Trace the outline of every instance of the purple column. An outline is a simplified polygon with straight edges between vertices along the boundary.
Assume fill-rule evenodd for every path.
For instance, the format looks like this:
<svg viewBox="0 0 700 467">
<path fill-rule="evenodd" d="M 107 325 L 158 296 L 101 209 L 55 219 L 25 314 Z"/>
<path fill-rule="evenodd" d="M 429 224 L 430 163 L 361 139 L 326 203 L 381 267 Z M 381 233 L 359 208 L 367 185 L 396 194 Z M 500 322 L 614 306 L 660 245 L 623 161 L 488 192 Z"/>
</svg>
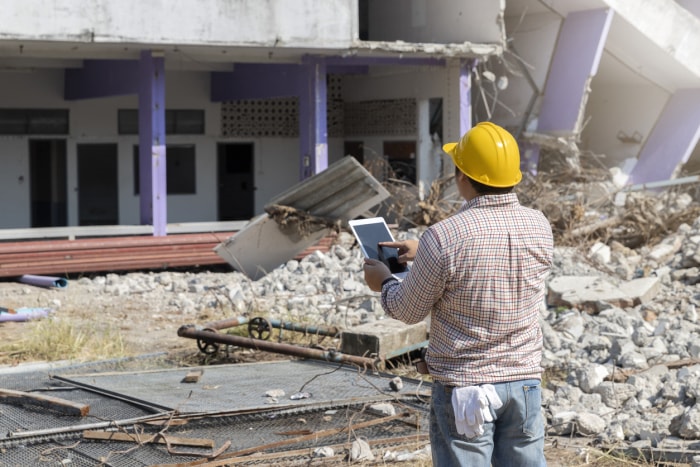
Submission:
<svg viewBox="0 0 700 467">
<path fill-rule="evenodd" d="M 474 61 L 464 61 L 460 64 L 459 87 L 460 109 L 460 138 L 472 127 L 471 112 L 471 75 L 474 65 Z"/>
<path fill-rule="evenodd" d="M 321 58 L 308 56 L 303 58 L 303 63 L 306 73 L 300 83 L 301 87 L 299 94 L 299 127 L 301 160 L 300 165 L 300 180 L 303 180 L 326 169 L 328 165 L 327 126 L 327 117 L 326 113 L 327 101 L 326 70 L 326 62 Z"/>
<path fill-rule="evenodd" d="M 165 113 L 165 88 L 164 57 L 152 55 L 151 51 L 142 51 L 140 61 L 139 118 L 140 220 L 142 225 L 153 225 L 153 236 L 167 236 L 167 201 L 166 168 Z"/>
<path fill-rule="evenodd" d="M 613 9 L 599 9 L 569 13 L 563 23 L 552 59 L 542 101 L 538 123 L 538 132 L 567 136 L 577 135 L 581 130 L 581 123 L 590 80 L 596 73 L 613 16 Z"/>
<path fill-rule="evenodd" d="M 637 163 L 630 174 L 630 183 L 639 184 L 665 180 L 673 178 L 677 168 L 686 162 L 697 144 L 700 137 L 700 89 L 683 89 L 675 92 L 668 101 L 640 153 Z"/>
</svg>

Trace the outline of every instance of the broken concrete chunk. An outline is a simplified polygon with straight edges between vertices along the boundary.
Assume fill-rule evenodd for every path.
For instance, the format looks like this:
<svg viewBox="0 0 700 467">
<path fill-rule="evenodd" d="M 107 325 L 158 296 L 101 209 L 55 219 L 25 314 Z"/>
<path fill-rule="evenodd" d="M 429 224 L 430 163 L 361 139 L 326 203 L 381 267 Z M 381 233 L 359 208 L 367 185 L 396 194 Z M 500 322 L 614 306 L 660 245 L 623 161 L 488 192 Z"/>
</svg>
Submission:
<svg viewBox="0 0 700 467">
<path fill-rule="evenodd" d="M 350 461 L 371 461 L 375 458 L 367 441 L 360 439 L 353 441 L 351 448 L 350 457 Z"/>
<path fill-rule="evenodd" d="M 607 424 L 603 418 L 593 413 L 579 413 L 576 420 L 577 424 L 577 432 L 584 436 L 592 436 L 603 432 L 606 428 Z"/>
<path fill-rule="evenodd" d="M 268 397 L 275 398 L 279 398 L 285 396 L 285 391 L 282 389 L 272 389 L 265 392 L 265 396 Z"/>
<path fill-rule="evenodd" d="M 378 413 L 385 416 L 391 416 L 396 415 L 396 409 L 393 404 L 389 403 L 376 403 L 369 406 L 371 411 Z"/>
<path fill-rule="evenodd" d="M 340 349 L 343 354 L 369 357 L 376 356 L 386 359 L 392 358 L 427 345 L 428 334 L 427 325 L 424 321 L 410 325 L 394 319 L 387 319 L 354 327 L 342 332 L 340 337 L 341 341 Z"/>
<path fill-rule="evenodd" d="M 335 453 L 332 447 L 328 446 L 324 446 L 314 450 L 312 454 L 314 458 L 321 458 L 332 457 L 336 454 Z"/>
<path fill-rule="evenodd" d="M 620 285 L 621 290 L 633 300 L 633 306 L 650 302 L 658 293 L 661 286 L 659 277 L 644 277 L 624 282 Z"/>
<path fill-rule="evenodd" d="M 391 389 L 396 392 L 400 391 L 403 387 L 403 382 L 401 378 L 397 376 L 392 379 L 389 384 Z"/>
<path fill-rule="evenodd" d="M 635 279 L 616 285 L 603 277 L 589 276 L 563 276 L 552 279 L 548 284 L 547 303 L 551 306 L 559 306 L 574 307 L 585 310 L 593 314 L 597 314 L 602 310 L 601 306 L 606 303 L 619 308 L 626 308 L 649 302 L 660 291 L 660 281 L 658 277 L 648 277 Z"/>
<path fill-rule="evenodd" d="M 593 260 L 600 264 L 608 264 L 611 259 L 611 248 L 607 245 L 600 242 L 596 242 L 590 249 L 589 257 Z"/>
</svg>

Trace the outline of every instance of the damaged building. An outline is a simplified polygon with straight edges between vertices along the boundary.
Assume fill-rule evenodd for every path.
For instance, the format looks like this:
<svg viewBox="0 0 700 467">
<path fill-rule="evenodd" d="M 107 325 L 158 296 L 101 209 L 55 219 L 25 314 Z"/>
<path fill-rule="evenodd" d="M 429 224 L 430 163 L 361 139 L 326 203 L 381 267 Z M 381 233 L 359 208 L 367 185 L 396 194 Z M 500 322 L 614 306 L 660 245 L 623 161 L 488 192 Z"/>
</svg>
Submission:
<svg viewBox="0 0 700 467">
<path fill-rule="evenodd" d="M 626 2 L 614 0 L 547 1 L 537 0 L 402 1 L 392 0 L 181 1 L 174 9 L 164 2 L 94 2 L 31 0 L 20 2 L 3 0 L 0 22 L 0 153 L 3 157 L 0 190 L 5 203 L 0 225 L 4 240 L 52 236 L 71 236 L 91 226 L 90 235 L 105 235 L 94 226 L 140 227 L 122 231 L 163 237 L 191 224 L 191 230 L 237 230 L 279 193 L 351 154 L 381 180 L 394 178 L 417 185 L 419 195 L 425 197 L 432 181 L 452 171 L 440 148 L 443 141 L 453 141 L 476 121 L 492 120 L 510 129 L 522 144 L 524 169 L 533 172 L 560 158 L 575 169 L 590 155 L 608 168 L 617 167 L 627 183 L 650 183 L 692 172 L 700 129 L 700 7 L 695 0 Z"/>
</svg>

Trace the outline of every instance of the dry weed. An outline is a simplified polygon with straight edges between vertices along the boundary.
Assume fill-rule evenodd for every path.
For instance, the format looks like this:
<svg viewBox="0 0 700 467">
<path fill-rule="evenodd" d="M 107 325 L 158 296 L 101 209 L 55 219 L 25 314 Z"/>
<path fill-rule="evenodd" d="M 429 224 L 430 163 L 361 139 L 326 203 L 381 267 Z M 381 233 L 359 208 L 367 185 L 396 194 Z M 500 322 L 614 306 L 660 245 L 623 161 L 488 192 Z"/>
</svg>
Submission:
<svg viewBox="0 0 700 467">
<path fill-rule="evenodd" d="M 0 360 L 23 361 L 52 361 L 67 360 L 88 361 L 106 358 L 118 358 L 126 356 L 125 346 L 119 331 L 108 327 L 99 328 L 93 325 L 77 325 L 68 320 L 56 318 L 49 318 L 27 323 L 27 331 L 19 341 L 9 344 L 0 344 Z"/>
</svg>

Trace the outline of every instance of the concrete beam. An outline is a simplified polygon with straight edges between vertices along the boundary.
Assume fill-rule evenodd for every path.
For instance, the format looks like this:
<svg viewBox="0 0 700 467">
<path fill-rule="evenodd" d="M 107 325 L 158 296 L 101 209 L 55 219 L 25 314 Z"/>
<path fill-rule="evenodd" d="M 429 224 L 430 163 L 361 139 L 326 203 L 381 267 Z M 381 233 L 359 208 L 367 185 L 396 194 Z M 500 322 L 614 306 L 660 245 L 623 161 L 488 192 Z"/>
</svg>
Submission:
<svg viewBox="0 0 700 467">
<path fill-rule="evenodd" d="M 234 65 L 234 70 L 230 72 L 211 72 L 211 102 L 220 102 L 229 100 L 252 99 L 263 99 L 298 96 L 304 74 L 304 69 L 301 65 L 293 64 L 255 64 L 242 63 Z"/>
<path fill-rule="evenodd" d="M 85 60 L 82 68 L 67 68 L 64 73 L 64 100 L 72 100 L 98 98 L 134 94 L 139 93 L 139 72 L 140 62 L 135 60 Z"/>
<path fill-rule="evenodd" d="M 566 18 L 562 26 L 553 56 L 545 88 L 538 120 L 538 132 L 568 137 L 576 137 L 581 133 L 585 106 L 590 89 L 589 82 L 596 73 L 613 16 L 613 9 L 597 9 L 570 13 Z"/>
<path fill-rule="evenodd" d="M 682 165 L 686 162 L 695 148 L 700 137 L 700 89 L 684 89 L 678 91 L 669 99 L 652 131 L 642 149 L 637 163 L 630 173 L 629 181 L 633 184 L 641 184 L 673 178 Z"/>
</svg>

